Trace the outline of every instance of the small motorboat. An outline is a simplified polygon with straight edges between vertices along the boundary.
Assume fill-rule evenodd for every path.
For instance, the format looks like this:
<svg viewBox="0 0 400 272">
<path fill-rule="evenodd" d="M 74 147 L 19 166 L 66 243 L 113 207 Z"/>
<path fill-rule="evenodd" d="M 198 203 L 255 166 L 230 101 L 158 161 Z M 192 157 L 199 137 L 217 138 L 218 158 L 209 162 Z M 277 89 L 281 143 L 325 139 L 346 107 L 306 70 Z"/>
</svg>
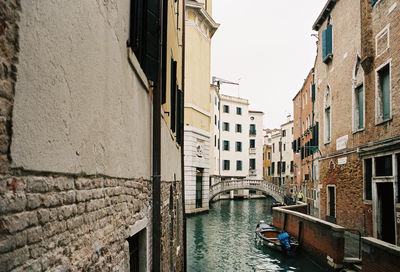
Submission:
<svg viewBox="0 0 400 272">
<path fill-rule="evenodd" d="M 285 204 L 278 201 L 274 201 L 271 205 L 271 209 L 275 207 L 285 206 Z"/>
<path fill-rule="evenodd" d="M 262 220 L 256 225 L 255 236 L 255 240 L 260 244 L 285 253 L 289 256 L 294 256 L 296 250 L 299 244 L 296 238 L 281 230 L 272 225 L 269 225 Z"/>
</svg>

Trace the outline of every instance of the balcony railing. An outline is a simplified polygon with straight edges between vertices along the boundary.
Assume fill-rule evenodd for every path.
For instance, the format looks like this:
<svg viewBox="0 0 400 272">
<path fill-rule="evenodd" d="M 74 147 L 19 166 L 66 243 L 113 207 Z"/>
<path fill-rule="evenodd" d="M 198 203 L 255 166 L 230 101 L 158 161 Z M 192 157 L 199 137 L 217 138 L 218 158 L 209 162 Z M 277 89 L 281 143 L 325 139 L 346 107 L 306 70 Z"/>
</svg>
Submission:
<svg viewBox="0 0 400 272">
<path fill-rule="evenodd" d="M 256 148 L 249 148 L 249 154 L 256 154 Z"/>
</svg>

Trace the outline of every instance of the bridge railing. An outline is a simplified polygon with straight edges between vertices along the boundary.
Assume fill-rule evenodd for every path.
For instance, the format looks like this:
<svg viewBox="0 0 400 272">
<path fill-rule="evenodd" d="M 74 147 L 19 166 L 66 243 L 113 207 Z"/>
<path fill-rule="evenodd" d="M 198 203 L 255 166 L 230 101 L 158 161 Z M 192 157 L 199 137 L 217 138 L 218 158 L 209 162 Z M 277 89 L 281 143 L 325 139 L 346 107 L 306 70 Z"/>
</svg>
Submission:
<svg viewBox="0 0 400 272">
<path fill-rule="evenodd" d="M 248 179 L 236 179 L 234 180 L 229 180 L 221 181 L 210 186 L 210 196 L 214 196 L 216 193 L 226 190 L 224 189 L 229 189 L 252 188 L 257 189 L 257 187 L 262 190 L 267 191 L 273 192 L 282 197 L 285 195 L 285 189 L 273 184 L 268 182 L 264 180 Z"/>
</svg>

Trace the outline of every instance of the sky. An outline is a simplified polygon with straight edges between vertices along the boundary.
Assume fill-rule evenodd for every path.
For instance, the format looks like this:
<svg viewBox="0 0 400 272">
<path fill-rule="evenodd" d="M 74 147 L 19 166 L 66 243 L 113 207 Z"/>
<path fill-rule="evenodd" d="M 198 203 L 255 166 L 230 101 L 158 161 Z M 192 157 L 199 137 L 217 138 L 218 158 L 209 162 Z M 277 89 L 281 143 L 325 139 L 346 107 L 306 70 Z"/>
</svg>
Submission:
<svg viewBox="0 0 400 272">
<path fill-rule="evenodd" d="M 312 30 L 312 26 L 325 4 L 326 0 L 235 0 L 213 0 L 212 18 L 220 25 L 212 40 L 211 75 L 235 82 L 239 82 L 239 86 L 224 84 L 220 87 L 223 94 L 242 97 L 249 100 L 251 110 L 259 110 L 264 112 L 264 128 L 277 128 L 287 121 L 287 115 L 293 113 L 293 105 L 292 100 L 303 85 L 304 80 L 313 66 L 316 54 L 316 37 L 311 34 L 318 34 Z"/>
</svg>

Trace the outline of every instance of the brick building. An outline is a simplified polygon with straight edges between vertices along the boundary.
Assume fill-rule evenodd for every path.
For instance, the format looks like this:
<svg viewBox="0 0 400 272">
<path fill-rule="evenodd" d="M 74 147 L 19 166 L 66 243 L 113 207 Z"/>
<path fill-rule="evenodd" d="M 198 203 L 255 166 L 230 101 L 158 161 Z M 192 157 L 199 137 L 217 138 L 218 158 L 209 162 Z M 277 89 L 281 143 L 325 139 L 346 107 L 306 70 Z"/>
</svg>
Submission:
<svg viewBox="0 0 400 272">
<path fill-rule="evenodd" d="M 314 123 L 319 123 L 319 148 L 320 152 L 314 153 L 314 158 L 318 160 L 318 165 L 317 169 L 320 193 L 320 206 L 319 213 L 320 217 L 348 228 L 363 230 L 365 223 L 363 215 L 362 186 L 362 165 L 357 153 L 357 140 L 360 134 L 358 127 L 353 127 L 353 112 L 352 112 L 354 96 L 358 87 L 362 82 L 362 68 L 357 66 L 360 57 L 361 47 L 360 1 L 338 1 L 328 0 L 313 26 L 313 30 L 318 31 L 318 45 L 314 71 L 314 77 L 316 97 L 314 106 L 315 114 Z"/>
<path fill-rule="evenodd" d="M 318 123 L 314 124 L 314 106 L 315 96 L 314 73 L 314 69 L 311 69 L 305 79 L 302 87 L 293 99 L 294 126 L 293 145 L 292 145 L 294 153 L 294 176 L 295 192 L 302 191 L 305 201 L 310 204 L 310 206 L 314 212 L 318 213 L 317 209 L 319 205 L 318 192 L 318 182 L 315 173 L 316 168 L 313 163 L 313 154 L 318 151 Z"/>
<path fill-rule="evenodd" d="M 397 0 L 382 0 L 374 1 L 364 0 L 362 1 L 328 1 L 313 27 L 319 35 L 317 59 L 315 66 L 316 99 L 315 104 L 315 121 L 319 123 L 319 147 L 322 152 L 313 155 L 318 160 L 320 195 L 320 217 L 337 223 L 345 227 L 359 230 L 366 235 L 371 236 L 390 243 L 399 245 L 400 227 L 397 215 L 400 209 L 399 192 L 400 130 L 398 119 L 400 114 L 400 82 L 400 13 Z"/>
<path fill-rule="evenodd" d="M 364 125 L 361 131 L 356 134 L 358 156 L 363 164 L 363 213 L 366 219 L 365 228 L 368 235 L 390 243 L 400 245 L 400 223 L 399 219 L 400 203 L 399 171 L 400 167 L 400 41 L 400 9 L 399 2 L 394 0 L 367 1 L 363 0 L 361 4 L 361 42 L 362 46 L 359 64 L 363 72 L 364 83 L 358 89 L 363 88 L 364 110 L 365 116 Z"/>
<path fill-rule="evenodd" d="M 78 2 L 60 1 L 14 1 L 1 1 L 0 8 L 0 159 L 0 271 L 182 271 L 184 266 L 184 234 L 182 191 L 182 147 L 183 120 L 182 47 L 183 29 L 175 27 L 183 25 L 183 1 L 168 0 L 162 9 L 159 1 L 82 1 Z"/>
</svg>

